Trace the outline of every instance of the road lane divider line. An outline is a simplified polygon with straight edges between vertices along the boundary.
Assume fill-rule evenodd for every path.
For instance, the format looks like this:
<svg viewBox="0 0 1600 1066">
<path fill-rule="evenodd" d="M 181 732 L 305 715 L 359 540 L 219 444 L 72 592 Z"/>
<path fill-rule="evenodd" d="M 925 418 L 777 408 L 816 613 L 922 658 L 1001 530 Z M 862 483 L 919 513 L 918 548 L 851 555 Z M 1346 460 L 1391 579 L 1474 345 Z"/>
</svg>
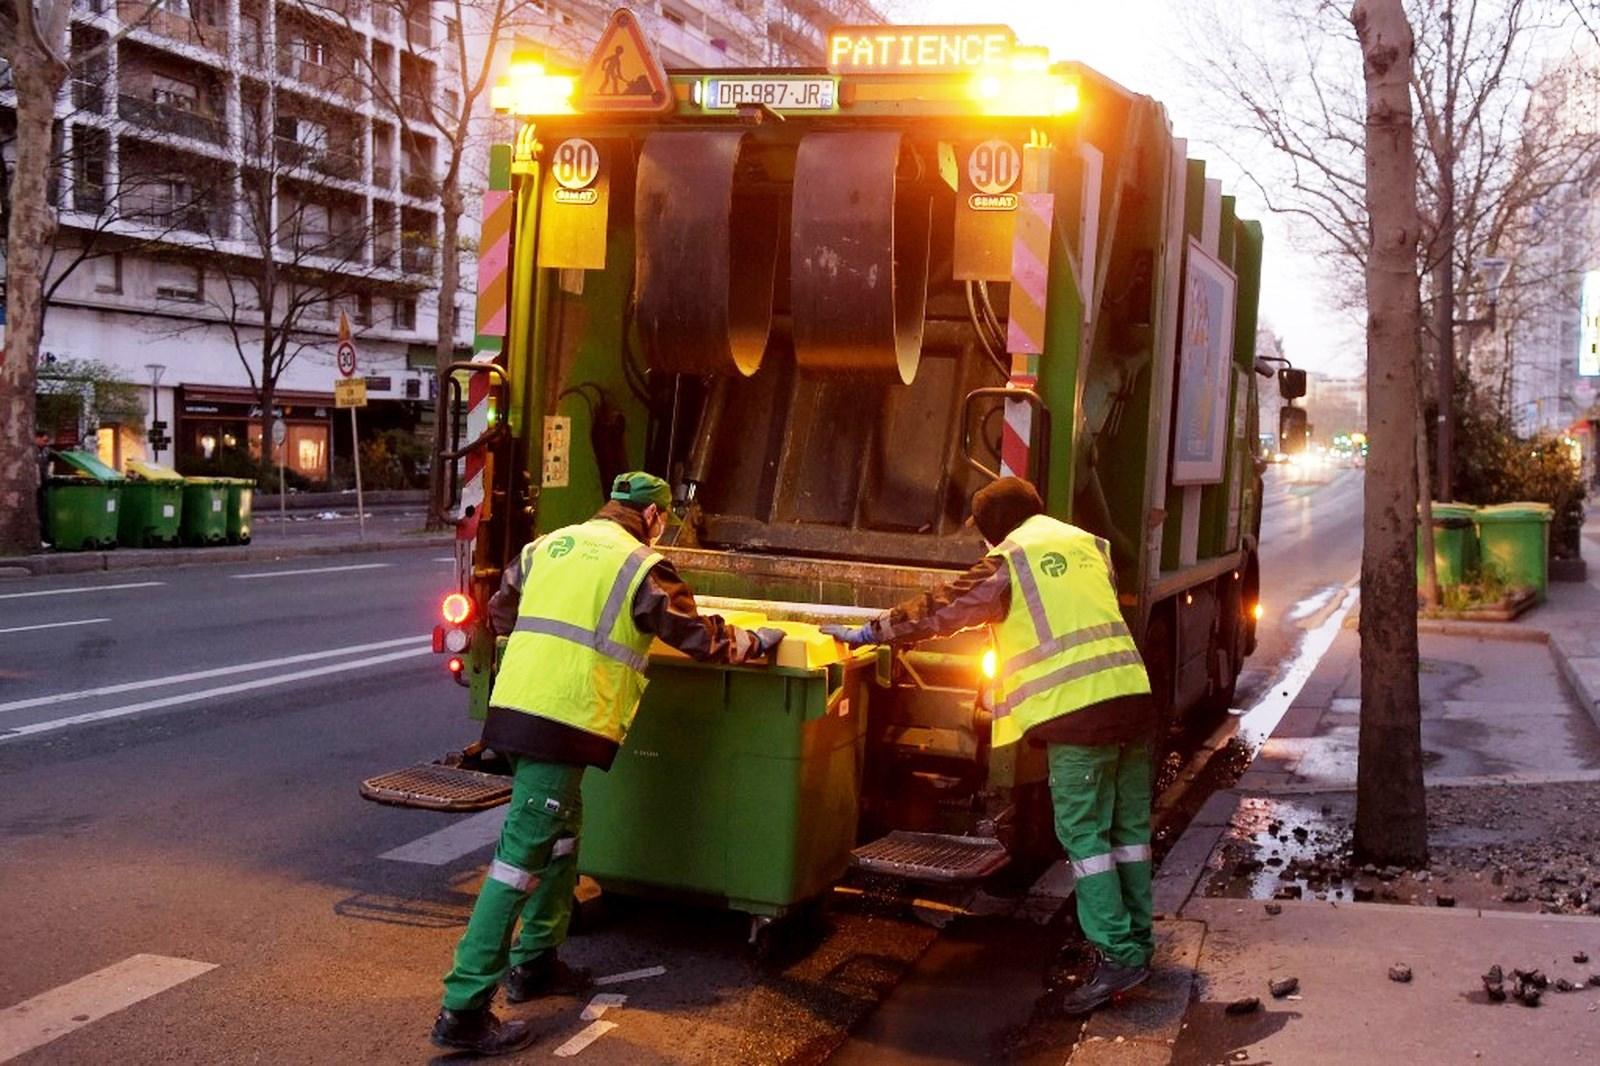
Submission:
<svg viewBox="0 0 1600 1066">
<path fill-rule="evenodd" d="M 341 647 L 195 671 L 158 678 L 116 684 L 89 689 L 47 695 L 0 703 L 0 713 L 75 700 L 171 686 L 188 682 L 259 671 L 278 667 L 423 643 L 431 638 L 425 635 Z"/>
<path fill-rule="evenodd" d="M 659 965 L 646 968 L 633 970 L 595 978 L 593 983 L 597 986 L 605 986 L 626 983 L 663 976 L 667 972 L 664 966 Z"/>
<path fill-rule="evenodd" d="M 557 1057 L 572 1057 L 578 1055 L 601 1037 L 618 1027 L 618 1023 L 601 1020 L 597 1020 L 555 1049 L 552 1054 Z"/>
<path fill-rule="evenodd" d="M 216 964 L 181 958 L 138 954 L 0 1011 L 0 1062 L 6 1062 L 105 1017 L 190 980 L 216 968 Z"/>
<path fill-rule="evenodd" d="M 393 563 L 381 562 L 322 567 L 284 570 L 229 575 L 234 580 L 250 580 L 340 572 L 369 570 L 392 567 Z"/>
<path fill-rule="evenodd" d="M 93 618 L 89 619 L 36 624 L 5 628 L 0 628 L 0 634 L 8 634 L 79 626 L 109 622 L 110 618 Z"/>
<path fill-rule="evenodd" d="M 442 829 L 380 854 L 379 859 L 436 866 L 445 865 L 497 842 L 508 810 L 505 805 L 461 819 Z"/>
<path fill-rule="evenodd" d="M 0 729 L 0 744 L 39 734 L 153 710 L 268 688 L 302 680 L 365 668 L 424 654 L 432 654 L 431 647 L 425 646 L 283 674 L 276 676 L 191 692 L 64 718 Z"/>
<path fill-rule="evenodd" d="M 0 594 L 0 600 L 5 600 L 51 596 L 164 586 L 167 583 L 160 581 L 147 581 L 93 586 L 80 586 L 68 588 L 41 590 L 25 592 Z"/>
<path fill-rule="evenodd" d="M 600 1020 L 610 1008 L 624 1006 L 629 998 L 626 994 L 616 993 L 599 993 L 593 996 L 580 1014 L 580 1020 L 590 1022 Z"/>
</svg>

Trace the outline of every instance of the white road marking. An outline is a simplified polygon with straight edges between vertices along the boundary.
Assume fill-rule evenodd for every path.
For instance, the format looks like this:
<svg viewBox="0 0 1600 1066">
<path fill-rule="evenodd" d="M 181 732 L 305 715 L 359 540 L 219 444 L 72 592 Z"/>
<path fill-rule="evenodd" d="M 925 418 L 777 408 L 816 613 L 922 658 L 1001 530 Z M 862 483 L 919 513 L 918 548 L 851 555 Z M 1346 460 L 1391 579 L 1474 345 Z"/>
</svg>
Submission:
<svg viewBox="0 0 1600 1066">
<path fill-rule="evenodd" d="M 24 699 L 0 704 L 0 713 L 63 702 L 153 688 L 166 687 L 187 682 L 256 671 L 306 662 L 382 650 L 429 641 L 429 636 L 416 636 L 330 649 L 195 671 L 163 677 Z"/>
<path fill-rule="evenodd" d="M 1253 756 L 1274 732 L 1278 724 L 1330 648 L 1351 611 L 1359 601 L 1358 589 L 1353 585 L 1345 588 L 1343 603 L 1328 615 L 1315 629 L 1308 631 L 1287 672 L 1264 697 L 1241 715 L 1237 735 Z"/>
<path fill-rule="evenodd" d="M 667 972 L 665 966 L 656 966 L 599 977 L 594 980 L 595 986 L 604 986 L 630 982 L 662 976 Z"/>
<path fill-rule="evenodd" d="M 0 1062 L 5 1062 L 89 1024 L 185 982 L 215 968 L 214 964 L 187 959 L 139 954 L 0 1011 Z"/>
<path fill-rule="evenodd" d="M 599 1038 L 618 1027 L 617 1023 L 601 1020 L 597 1020 L 554 1050 L 553 1054 L 557 1057 L 572 1057 L 579 1054 Z"/>
<path fill-rule="evenodd" d="M 453 555 L 448 557 L 437 557 L 432 560 L 433 562 L 444 563 L 453 563 L 457 561 Z"/>
<path fill-rule="evenodd" d="M 1065 900 L 1072 895 L 1075 879 L 1068 861 L 1059 860 L 1047 869 L 1035 882 L 1028 894 L 1030 898 L 1041 898 L 1059 900 Z"/>
<path fill-rule="evenodd" d="M 364 668 L 423 654 L 432 654 L 430 646 L 393 652 L 364 659 L 327 665 L 266 678 L 161 698 L 114 708 L 0 730 L 0 744 L 28 736 L 162 708 L 281 685 L 294 681 L 329 675 Z"/>
<path fill-rule="evenodd" d="M 110 618 L 95 618 L 89 619 L 38 624 L 6 628 L 0 628 L 0 634 L 18 633 L 25 632 L 70 627 L 109 622 Z"/>
<path fill-rule="evenodd" d="M 105 585 L 76 587 L 25 592 L 0 594 L 0 600 L 4 600 L 61 595 L 164 586 L 167 583 L 160 581 L 146 581 Z"/>
<path fill-rule="evenodd" d="M 366 563 L 314 568 L 308 568 L 229 575 L 234 579 L 248 580 L 338 572 L 367 570 L 392 567 L 392 563 L 380 562 L 378 563 Z"/>
<path fill-rule="evenodd" d="M 441 866 L 495 843 L 499 838 L 508 808 L 501 806 L 460 820 L 440 830 L 380 854 L 378 858 L 396 861 Z"/>
<path fill-rule="evenodd" d="M 592 997 L 581 1013 L 580 1020 L 588 1022 L 596 1021 L 603 1017 L 610 1008 L 623 1006 L 629 998 L 626 994 L 614 993 L 600 993 Z"/>
</svg>

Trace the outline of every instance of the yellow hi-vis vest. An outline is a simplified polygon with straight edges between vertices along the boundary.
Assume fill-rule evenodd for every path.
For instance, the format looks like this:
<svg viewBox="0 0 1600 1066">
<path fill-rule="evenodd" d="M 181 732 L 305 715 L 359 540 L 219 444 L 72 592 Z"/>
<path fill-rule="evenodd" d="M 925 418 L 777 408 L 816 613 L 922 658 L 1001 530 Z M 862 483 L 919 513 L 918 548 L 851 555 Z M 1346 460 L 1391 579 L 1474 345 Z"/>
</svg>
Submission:
<svg viewBox="0 0 1600 1066">
<path fill-rule="evenodd" d="M 490 698 L 493 705 L 545 718 L 622 743 L 647 683 L 644 672 L 652 636 L 637 627 L 630 614 L 634 596 L 650 569 L 663 558 L 609 519 L 597 519 L 553 531 L 525 547 L 520 558 L 522 591 L 517 622 L 509 638 Z"/>
<path fill-rule="evenodd" d="M 994 747 L 1015 743 L 1034 726 L 1108 699 L 1151 692 L 1148 677 L 1135 643 L 1122 617 L 1113 580 L 1107 543 L 1085 531 L 1041 514 L 1031 517 L 988 554 L 1005 559 L 1009 570 L 1011 599 L 1006 619 L 992 627 L 999 666 L 992 735 Z"/>
</svg>

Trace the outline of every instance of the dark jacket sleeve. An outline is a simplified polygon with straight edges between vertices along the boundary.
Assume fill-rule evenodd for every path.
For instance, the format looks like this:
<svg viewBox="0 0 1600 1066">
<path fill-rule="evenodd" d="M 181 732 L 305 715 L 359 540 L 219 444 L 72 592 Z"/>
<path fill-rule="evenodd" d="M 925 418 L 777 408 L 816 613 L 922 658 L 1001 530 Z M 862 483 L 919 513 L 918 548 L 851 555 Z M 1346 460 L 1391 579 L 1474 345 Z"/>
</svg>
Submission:
<svg viewBox="0 0 1600 1066">
<path fill-rule="evenodd" d="M 669 645 L 699 661 L 738 663 L 747 661 L 759 649 L 752 633 L 725 622 L 720 616 L 700 614 L 692 591 L 668 561 L 662 560 L 651 569 L 635 594 L 632 606 L 632 618 L 642 631 L 651 633 Z"/>
<path fill-rule="evenodd" d="M 878 643 L 913 642 L 952 634 L 964 629 L 997 623 L 1004 619 L 1009 608 L 1011 595 L 1009 573 L 1003 558 L 986 556 L 964 574 L 945 585 L 907 600 L 870 622 L 871 634 Z"/>
<path fill-rule="evenodd" d="M 501 585 L 489 600 L 488 613 L 491 630 L 497 636 L 508 636 L 514 628 L 519 611 L 523 580 L 522 563 L 528 552 L 526 548 L 503 569 Z"/>
</svg>

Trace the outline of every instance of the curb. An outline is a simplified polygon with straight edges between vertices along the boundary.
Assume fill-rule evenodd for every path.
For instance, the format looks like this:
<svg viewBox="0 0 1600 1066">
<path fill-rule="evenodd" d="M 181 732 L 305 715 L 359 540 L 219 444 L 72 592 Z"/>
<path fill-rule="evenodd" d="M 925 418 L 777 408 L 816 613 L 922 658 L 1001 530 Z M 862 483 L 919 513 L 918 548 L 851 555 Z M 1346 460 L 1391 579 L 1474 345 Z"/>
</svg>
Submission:
<svg viewBox="0 0 1600 1066">
<path fill-rule="evenodd" d="M 56 575 L 194 565 L 366 553 L 412 548 L 448 547 L 454 543 L 454 534 L 447 533 L 299 545 L 253 545 L 207 548 L 146 549 L 29 556 L 0 559 L 0 578 Z"/>
<path fill-rule="evenodd" d="M 1549 648 L 1561 676 L 1573 697 L 1578 701 L 1596 724 L 1600 727 L 1600 657 L 1572 655 L 1561 638 L 1552 635 L 1549 640 Z"/>
<path fill-rule="evenodd" d="M 1417 622 L 1418 633 L 1495 640 L 1555 644 L 1549 631 L 1528 624 L 1496 622 L 1479 622 L 1437 618 L 1419 618 Z"/>
</svg>

